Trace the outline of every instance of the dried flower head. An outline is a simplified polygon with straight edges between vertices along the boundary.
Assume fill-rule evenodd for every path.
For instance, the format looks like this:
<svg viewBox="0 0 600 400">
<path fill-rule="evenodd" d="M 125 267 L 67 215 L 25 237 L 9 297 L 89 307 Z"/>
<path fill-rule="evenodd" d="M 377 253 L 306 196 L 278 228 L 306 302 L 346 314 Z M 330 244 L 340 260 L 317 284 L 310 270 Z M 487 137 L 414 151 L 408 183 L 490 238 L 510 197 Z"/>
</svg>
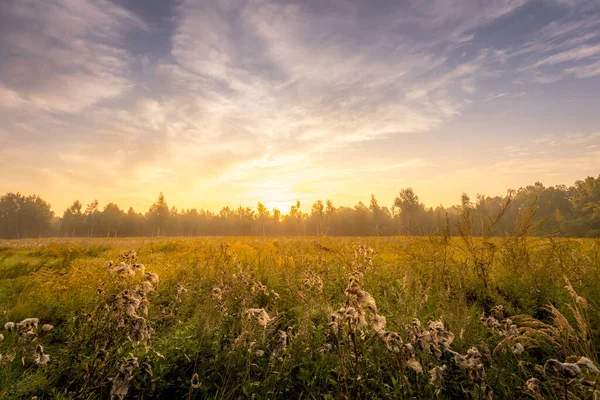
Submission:
<svg viewBox="0 0 600 400">
<path fill-rule="evenodd" d="M 151 283 L 156 284 L 159 282 L 159 277 L 157 274 L 149 272 L 146 272 L 145 275 L 146 280 L 150 281 Z"/>
<path fill-rule="evenodd" d="M 200 386 L 200 382 L 199 375 L 196 373 L 195 372 L 192 376 L 191 381 L 191 387 L 194 389 L 198 389 Z"/>
<path fill-rule="evenodd" d="M 37 345 L 37 346 L 34 353 L 34 359 L 37 364 L 42 367 L 45 367 L 49 361 L 50 360 L 50 356 L 46 354 L 44 354 L 44 349 L 42 345 Z"/>
<path fill-rule="evenodd" d="M 522 354 L 525 350 L 522 344 L 518 342 L 512 345 L 512 353 L 517 356 Z"/>
<path fill-rule="evenodd" d="M 539 393 L 540 391 L 540 383 L 539 379 L 532 377 L 526 381 L 525 385 L 528 390 L 535 393 Z"/>
<path fill-rule="evenodd" d="M 16 324 L 18 330 L 23 330 L 37 328 L 39 322 L 38 318 L 27 318 Z"/>
<path fill-rule="evenodd" d="M 266 327 L 269 322 L 271 321 L 271 318 L 263 307 L 259 309 L 250 309 L 246 310 L 244 314 L 249 317 L 256 319 L 257 323 L 261 326 Z"/>
<path fill-rule="evenodd" d="M 372 316 L 371 317 L 370 321 L 371 327 L 376 333 L 381 334 L 384 332 L 386 326 L 387 320 L 386 322 L 386 317 L 381 315 L 376 314 Z"/>
<path fill-rule="evenodd" d="M 430 384 L 439 388 L 440 387 L 442 386 L 443 378 L 443 374 L 447 368 L 446 364 L 441 366 L 436 366 L 430 370 L 429 371 L 430 378 L 429 381 Z"/>
<path fill-rule="evenodd" d="M 562 376 L 562 377 L 570 379 L 578 377 L 581 375 L 581 369 L 579 365 L 572 363 L 562 363 L 555 359 L 551 359 L 545 362 L 544 370 L 550 368 L 556 373 Z"/>
<path fill-rule="evenodd" d="M 600 374 L 600 371 L 594 363 L 589 359 L 585 357 L 581 357 L 577 362 L 576 365 L 578 365 L 581 369 L 585 369 L 594 375 L 596 375 Z"/>
</svg>

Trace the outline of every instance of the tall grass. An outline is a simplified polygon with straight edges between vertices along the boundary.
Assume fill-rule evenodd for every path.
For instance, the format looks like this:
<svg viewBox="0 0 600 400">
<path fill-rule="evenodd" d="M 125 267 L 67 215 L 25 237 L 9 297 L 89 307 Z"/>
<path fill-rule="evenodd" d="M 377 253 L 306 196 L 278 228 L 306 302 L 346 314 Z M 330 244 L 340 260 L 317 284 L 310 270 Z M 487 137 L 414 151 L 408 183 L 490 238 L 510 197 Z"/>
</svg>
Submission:
<svg viewBox="0 0 600 400">
<path fill-rule="evenodd" d="M 107 239 L 15 241 L 0 243 L 0 294 L 2 337 L 0 344 L 0 398 L 102 399 L 117 398 L 477 398 L 596 398 L 598 371 L 600 241 L 528 238 L 527 217 L 523 218 L 521 234 L 503 238 L 465 236 L 456 239 L 449 236 L 378 238 L 202 238 L 185 240 Z"/>
</svg>

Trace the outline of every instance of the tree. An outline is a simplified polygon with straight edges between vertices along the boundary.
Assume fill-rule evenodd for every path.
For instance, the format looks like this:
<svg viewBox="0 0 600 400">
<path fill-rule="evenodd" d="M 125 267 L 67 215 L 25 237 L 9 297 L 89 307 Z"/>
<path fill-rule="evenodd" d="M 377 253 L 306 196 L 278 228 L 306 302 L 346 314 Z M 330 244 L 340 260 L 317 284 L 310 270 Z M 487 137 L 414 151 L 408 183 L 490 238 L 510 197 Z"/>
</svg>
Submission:
<svg viewBox="0 0 600 400">
<path fill-rule="evenodd" d="M 97 200 L 95 200 L 86 206 L 85 215 L 86 226 L 89 237 L 93 236 L 95 230 L 97 229 L 99 221 L 99 205 Z"/>
<path fill-rule="evenodd" d="M 372 224 L 375 228 L 375 232 L 377 236 L 383 233 L 390 217 L 390 212 L 385 207 L 381 208 L 375 196 L 371 193 L 371 199 L 370 203 L 369 208 L 372 218 Z"/>
<path fill-rule="evenodd" d="M 153 203 L 148 212 L 148 219 L 152 228 L 152 236 L 154 236 L 156 231 L 156 236 L 160 236 L 162 231 L 163 236 L 166 232 L 165 231 L 166 226 L 168 225 L 170 214 L 169 208 L 165 200 L 164 196 L 162 192 L 160 192 L 158 199 L 155 203 Z"/>
<path fill-rule="evenodd" d="M 419 198 L 415 193 L 412 188 L 400 189 L 399 196 L 394 199 L 394 208 L 399 211 L 400 228 L 400 232 L 404 231 L 409 232 L 412 224 L 416 222 L 417 215 L 424 210 L 424 205 L 419 202 Z"/>
<path fill-rule="evenodd" d="M 0 237 L 8 238 L 38 237 L 43 235 L 49 228 L 54 214 L 51 210 L 50 205 L 37 195 L 24 196 L 19 193 L 8 193 L 0 198 Z"/>
<path fill-rule="evenodd" d="M 289 215 L 291 219 L 296 221 L 296 234 L 299 235 L 300 233 L 300 225 L 302 221 L 303 217 L 302 214 L 300 201 L 296 201 L 296 205 L 291 206 L 290 210 Z"/>
<path fill-rule="evenodd" d="M 265 226 L 268 222 L 270 219 L 270 213 L 266 207 L 260 202 L 258 202 L 257 209 L 257 220 L 262 229 L 262 235 L 265 236 Z"/>
<path fill-rule="evenodd" d="M 84 235 L 85 231 L 85 217 L 82 211 L 83 204 L 78 200 L 76 200 L 64 211 L 62 220 L 61 229 L 61 234 L 69 236 L 80 236 Z"/>
<path fill-rule="evenodd" d="M 112 235 L 116 237 L 118 235 L 118 231 L 121 226 L 123 222 L 124 213 L 117 205 L 113 203 L 108 203 L 104 208 L 100 216 L 100 224 L 102 233 L 108 236 Z"/>
<path fill-rule="evenodd" d="M 316 229 L 316 235 L 322 234 L 322 225 L 324 220 L 325 214 L 325 208 L 323 203 L 320 199 L 312 205 L 311 211 L 310 218 L 312 224 Z"/>
</svg>

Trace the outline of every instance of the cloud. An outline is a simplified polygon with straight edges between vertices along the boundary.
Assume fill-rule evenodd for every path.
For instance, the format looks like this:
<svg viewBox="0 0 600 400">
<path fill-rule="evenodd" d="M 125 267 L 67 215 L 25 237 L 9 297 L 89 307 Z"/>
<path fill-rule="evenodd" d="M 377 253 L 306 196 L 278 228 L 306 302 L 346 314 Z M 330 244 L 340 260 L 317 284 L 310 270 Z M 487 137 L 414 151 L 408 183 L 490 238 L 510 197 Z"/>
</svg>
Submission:
<svg viewBox="0 0 600 400">
<path fill-rule="evenodd" d="M 553 55 L 543 58 L 537 61 L 533 65 L 534 67 L 538 67 L 546 65 L 553 65 L 561 63 L 568 62 L 576 61 L 592 57 L 600 54 L 600 44 L 596 45 L 583 45 L 573 49 L 553 54 Z"/>
<path fill-rule="evenodd" d="M 2 6 L 2 22 L 0 30 L 0 45 L 4 56 L 0 62 L 0 75 L 6 86 L 19 93 L 19 99 L 30 107 L 51 111 L 77 113 L 99 101 L 120 95 L 132 86 L 126 77 L 130 60 L 129 54 L 118 45 L 118 41 L 127 30 L 132 28 L 145 29 L 145 25 L 133 14 L 108 1 L 72 0 L 59 0 L 43 2 L 29 0 L 4 2 Z"/>
<path fill-rule="evenodd" d="M 406 10 L 397 9 L 389 15 L 376 15 L 390 25 L 372 25 L 373 30 L 364 30 L 360 6 L 352 4 L 345 8 L 326 8 L 316 14 L 309 3 L 288 4 L 260 1 L 249 3 L 196 2 L 184 0 L 178 8 L 171 50 L 177 66 L 164 66 L 161 71 L 169 82 L 187 81 L 187 86 L 178 86 L 177 102 L 182 98 L 195 99 L 196 111 L 206 117 L 205 125 L 194 130 L 195 137 L 219 140 L 245 140 L 251 148 L 256 143 L 264 149 L 255 158 L 235 167 L 235 176 L 247 174 L 258 165 L 292 169 L 294 164 L 343 147 L 400 134 L 413 134 L 428 131 L 461 114 L 478 78 L 486 68 L 486 51 L 479 52 L 456 62 L 446 62 L 465 32 L 512 10 L 523 2 L 514 2 L 508 7 L 481 8 L 479 13 L 466 6 L 461 9 L 470 23 L 459 27 L 445 27 L 441 1 L 422 14 L 420 9 L 407 17 Z M 417 42 L 411 34 L 393 33 L 408 21 L 429 30 L 429 25 L 422 23 L 434 14 L 441 18 L 435 25 L 439 32 L 434 40 L 423 43 Z M 219 180 L 229 180 L 231 172 L 224 172 Z M 442 45 L 442 51 L 433 52 L 433 44 Z M 453 32 L 452 40 L 448 39 L 447 32 Z"/>
<path fill-rule="evenodd" d="M 542 135 L 532 140 L 533 144 L 552 147 L 559 146 L 568 146 L 585 144 L 591 142 L 600 142 L 600 132 L 589 132 L 585 133 L 577 132 L 571 132 L 563 135 L 549 134 Z"/>
<path fill-rule="evenodd" d="M 600 61 L 586 65 L 577 66 L 568 68 L 565 71 L 570 74 L 574 75 L 578 78 L 588 78 L 600 76 Z"/>
<path fill-rule="evenodd" d="M 503 99 L 489 104 L 499 109 L 526 92 L 511 80 L 544 82 L 598 76 L 600 19 L 583 4 L 559 5 L 544 3 L 542 7 L 559 7 L 562 16 L 526 34 L 527 43 L 501 45 L 487 42 L 482 32 L 499 24 L 510 25 L 529 4 L 523 0 L 481 2 L 477 0 L 410 2 L 303 1 L 177 0 L 163 30 L 142 19 L 135 3 L 128 10 L 111 1 L 74 0 L 24 1 L 2 2 L 0 17 L 0 119 L 5 123 L 0 132 L 1 154 L 0 168 L 15 172 L 11 181 L 0 183 L 0 192 L 14 186 L 36 189 L 37 176 L 60 184 L 62 196 L 85 196 L 96 187 L 105 198 L 150 199 L 161 189 L 182 205 L 205 196 L 216 207 L 229 198 L 252 203 L 262 195 L 293 201 L 293 196 L 307 201 L 313 196 L 346 196 L 364 182 L 373 183 L 383 176 L 396 182 L 418 170 L 441 168 L 443 161 L 432 162 L 425 145 L 415 151 L 402 148 L 435 131 L 432 147 L 453 144 L 442 133 L 455 128 L 478 104 Z M 510 157 L 524 157 L 532 151 L 518 144 L 506 151 Z M 379 155 L 396 146 L 395 155 Z"/>
<path fill-rule="evenodd" d="M 490 95 L 482 101 L 486 102 L 502 98 L 506 99 L 522 97 L 527 95 L 527 93 L 525 92 L 517 92 L 513 93 L 505 92 L 498 92 L 500 93 L 495 93 Z"/>
<path fill-rule="evenodd" d="M 516 67 L 516 71 L 520 73 L 519 82 L 551 83 L 572 77 L 583 78 L 594 76 L 594 60 L 600 56 L 600 8 L 596 2 L 574 1 L 563 2 L 570 8 L 563 16 L 552 21 L 530 34 L 528 39 L 522 46 L 509 50 L 505 55 Z M 588 66 L 584 63 L 593 62 Z"/>
</svg>

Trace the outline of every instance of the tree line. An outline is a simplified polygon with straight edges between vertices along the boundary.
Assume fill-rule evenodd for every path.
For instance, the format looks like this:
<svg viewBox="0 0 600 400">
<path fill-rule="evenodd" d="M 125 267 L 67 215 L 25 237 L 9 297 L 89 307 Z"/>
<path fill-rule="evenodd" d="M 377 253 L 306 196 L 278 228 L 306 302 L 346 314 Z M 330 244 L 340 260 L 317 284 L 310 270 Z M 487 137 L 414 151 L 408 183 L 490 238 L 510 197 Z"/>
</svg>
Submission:
<svg viewBox="0 0 600 400">
<path fill-rule="evenodd" d="M 331 200 L 317 201 L 304 211 L 299 201 L 285 215 L 278 209 L 269 210 L 260 201 L 255 209 L 241 206 L 237 208 L 224 207 L 217 213 L 201 209 L 181 209 L 170 207 L 162 193 L 146 213 L 137 212 L 131 207 L 126 211 L 112 202 L 100 208 L 97 200 L 85 206 L 77 200 L 65 210 L 61 217 L 55 216 L 49 203 L 37 195 L 25 196 L 19 193 L 8 193 L 0 197 L 0 238 L 9 239 L 55 236 L 76 237 L 121 237 L 138 236 L 267 235 L 308 235 L 352 236 L 357 235 L 427 235 L 439 233 L 454 235 L 460 234 L 461 221 L 468 217 L 470 234 L 483 235 L 488 222 L 496 216 L 500 219 L 494 223 L 494 236 L 514 232 L 524 210 L 534 210 L 537 223 L 536 235 L 558 235 L 572 237 L 600 237 L 600 175 L 575 182 L 572 186 L 561 185 L 546 187 L 540 182 L 514 190 L 509 190 L 506 196 L 493 197 L 478 195 L 473 199 L 463 193 L 460 205 L 448 207 L 425 207 L 412 188 L 402 189 L 389 207 L 381 205 L 373 194 L 368 205 L 360 202 L 353 207 L 335 206 Z"/>
</svg>

